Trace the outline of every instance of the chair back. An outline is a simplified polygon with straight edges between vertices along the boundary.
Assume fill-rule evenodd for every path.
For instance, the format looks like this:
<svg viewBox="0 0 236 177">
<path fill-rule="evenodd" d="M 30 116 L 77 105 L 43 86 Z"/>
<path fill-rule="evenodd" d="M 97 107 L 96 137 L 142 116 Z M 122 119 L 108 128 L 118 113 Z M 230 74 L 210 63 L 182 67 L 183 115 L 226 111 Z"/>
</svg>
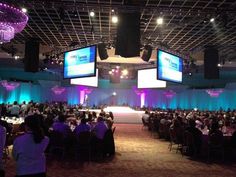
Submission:
<svg viewBox="0 0 236 177">
<path fill-rule="evenodd" d="M 116 128 L 117 127 L 113 127 L 112 131 L 113 135 L 114 135 Z"/>
<path fill-rule="evenodd" d="M 77 141 L 79 146 L 85 146 L 90 144 L 91 138 L 91 133 L 88 131 L 84 131 L 86 132 L 81 132 L 77 137 Z"/>
<path fill-rule="evenodd" d="M 187 131 L 185 131 L 183 137 L 184 137 L 183 140 L 184 140 L 183 143 L 185 146 L 191 147 L 195 147 L 195 144 L 193 136 L 191 132 Z"/>
<path fill-rule="evenodd" d="M 209 135 L 209 145 L 216 147 L 219 146 L 223 146 L 223 134 L 217 133 L 213 133 Z"/>
<path fill-rule="evenodd" d="M 177 138 L 175 130 L 172 128 L 169 129 L 170 141 L 176 143 L 177 143 Z"/>
<path fill-rule="evenodd" d="M 108 129 L 106 132 L 103 140 L 104 144 L 104 153 L 107 154 L 114 155 L 115 153 L 115 146 L 113 134 L 111 129 Z"/>
<path fill-rule="evenodd" d="M 50 145 L 53 146 L 64 146 L 64 138 L 65 140 L 63 133 L 57 131 L 53 131 L 51 132 L 50 133 Z"/>
</svg>

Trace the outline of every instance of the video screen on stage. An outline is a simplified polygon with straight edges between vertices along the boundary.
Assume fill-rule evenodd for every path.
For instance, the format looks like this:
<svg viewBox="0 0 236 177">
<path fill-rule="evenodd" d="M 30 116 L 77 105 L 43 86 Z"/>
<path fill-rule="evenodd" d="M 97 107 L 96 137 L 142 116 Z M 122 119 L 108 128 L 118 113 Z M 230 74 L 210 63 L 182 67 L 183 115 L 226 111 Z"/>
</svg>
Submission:
<svg viewBox="0 0 236 177">
<path fill-rule="evenodd" d="M 96 45 L 91 45 L 93 46 L 89 46 L 70 51 L 64 53 L 64 77 L 65 79 L 72 78 L 78 78 L 95 76 L 96 74 Z"/>
<path fill-rule="evenodd" d="M 138 70 L 137 88 L 165 88 L 166 86 L 166 81 L 158 80 L 156 78 L 157 69 L 155 68 L 151 68 L 153 69 L 148 69 Z"/>
<path fill-rule="evenodd" d="M 166 52 L 158 49 L 157 52 L 157 79 L 168 81 L 176 82 L 181 83 L 182 81 L 182 80 L 183 60 L 179 57 L 177 56 Z"/>
<path fill-rule="evenodd" d="M 98 87 L 98 69 L 96 69 L 96 76 L 90 77 L 80 78 L 70 79 L 70 84 L 75 85 L 80 85 L 94 87 Z"/>
</svg>

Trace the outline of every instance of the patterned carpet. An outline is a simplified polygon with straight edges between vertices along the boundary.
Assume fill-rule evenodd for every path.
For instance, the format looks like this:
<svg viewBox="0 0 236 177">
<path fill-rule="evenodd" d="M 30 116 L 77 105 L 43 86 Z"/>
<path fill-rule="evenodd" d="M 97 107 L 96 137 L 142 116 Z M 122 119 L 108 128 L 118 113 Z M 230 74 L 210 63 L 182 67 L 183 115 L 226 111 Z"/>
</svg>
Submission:
<svg viewBox="0 0 236 177">
<path fill-rule="evenodd" d="M 47 163 L 47 176 L 50 177 L 119 177 L 188 177 L 192 176 L 197 177 L 216 177 L 220 176 L 231 177 L 236 177 L 236 164 L 227 164 L 213 163 L 209 164 L 204 162 L 190 160 L 186 157 L 175 151 L 170 152 L 168 149 L 168 142 L 154 138 L 146 129 L 142 129 L 142 126 L 137 124 L 116 124 L 115 138 L 116 148 L 116 155 L 113 159 L 109 159 L 104 162 L 97 163 L 93 162 L 82 165 L 75 162 L 67 162 L 51 161 Z M 6 177 L 13 177 L 15 173 L 15 165 L 13 160 L 9 160 L 6 165 Z"/>
</svg>

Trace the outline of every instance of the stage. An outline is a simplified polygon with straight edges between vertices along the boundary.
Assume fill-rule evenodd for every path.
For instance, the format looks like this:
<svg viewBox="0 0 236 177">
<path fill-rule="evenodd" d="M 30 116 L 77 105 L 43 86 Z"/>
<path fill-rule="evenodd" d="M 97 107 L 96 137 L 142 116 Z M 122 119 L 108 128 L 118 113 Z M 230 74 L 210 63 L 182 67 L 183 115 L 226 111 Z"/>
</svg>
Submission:
<svg viewBox="0 0 236 177">
<path fill-rule="evenodd" d="M 109 106 L 103 109 L 105 110 L 103 111 L 108 112 L 112 112 L 114 116 L 114 123 L 131 123 L 138 124 L 142 123 L 142 118 L 141 120 L 143 113 L 144 115 L 144 111 L 137 111 L 127 106 Z M 102 110 L 96 109 L 91 109 L 88 111 L 94 111 L 98 113 Z"/>
</svg>

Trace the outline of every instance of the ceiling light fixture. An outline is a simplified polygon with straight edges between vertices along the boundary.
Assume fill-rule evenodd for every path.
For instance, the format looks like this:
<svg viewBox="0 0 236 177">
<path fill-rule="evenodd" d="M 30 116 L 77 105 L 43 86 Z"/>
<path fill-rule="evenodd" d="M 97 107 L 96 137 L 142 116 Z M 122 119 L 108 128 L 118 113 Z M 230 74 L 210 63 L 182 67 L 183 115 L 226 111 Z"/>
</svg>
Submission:
<svg viewBox="0 0 236 177">
<path fill-rule="evenodd" d="M 118 17 L 115 15 L 113 15 L 112 18 L 112 23 L 117 23 L 118 21 Z"/>
<path fill-rule="evenodd" d="M 95 15 L 95 13 L 96 12 L 92 11 L 88 14 L 92 17 L 96 16 Z"/>
<path fill-rule="evenodd" d="M 164 18 L 161 17 L 157 18 L 157 23 L 158 25 L 162 25 L 163 23 L 163 19 Z"/>
<path fill-rule="evenodd" d="M 22 12 L 27 13 L 27 9 L 24 7 L 20 10 L 22 10 Z"/>
<path fill-rule="evenodd" d="M 16 33 L 20 33 L 25 27 L 28 21 L 28 17 L 22 10 L 6 4 L 0 3 L 0 11 L 4 13 L 0 13 L 0 42 L 5 43 L 10 42 L 14 37 Z"/>
<path fill-rule="evenodd" d="M 212 18 L 211 17 L 210 22 L 214 22 L 215 20 L 216 19 Z"/>
</svg>

